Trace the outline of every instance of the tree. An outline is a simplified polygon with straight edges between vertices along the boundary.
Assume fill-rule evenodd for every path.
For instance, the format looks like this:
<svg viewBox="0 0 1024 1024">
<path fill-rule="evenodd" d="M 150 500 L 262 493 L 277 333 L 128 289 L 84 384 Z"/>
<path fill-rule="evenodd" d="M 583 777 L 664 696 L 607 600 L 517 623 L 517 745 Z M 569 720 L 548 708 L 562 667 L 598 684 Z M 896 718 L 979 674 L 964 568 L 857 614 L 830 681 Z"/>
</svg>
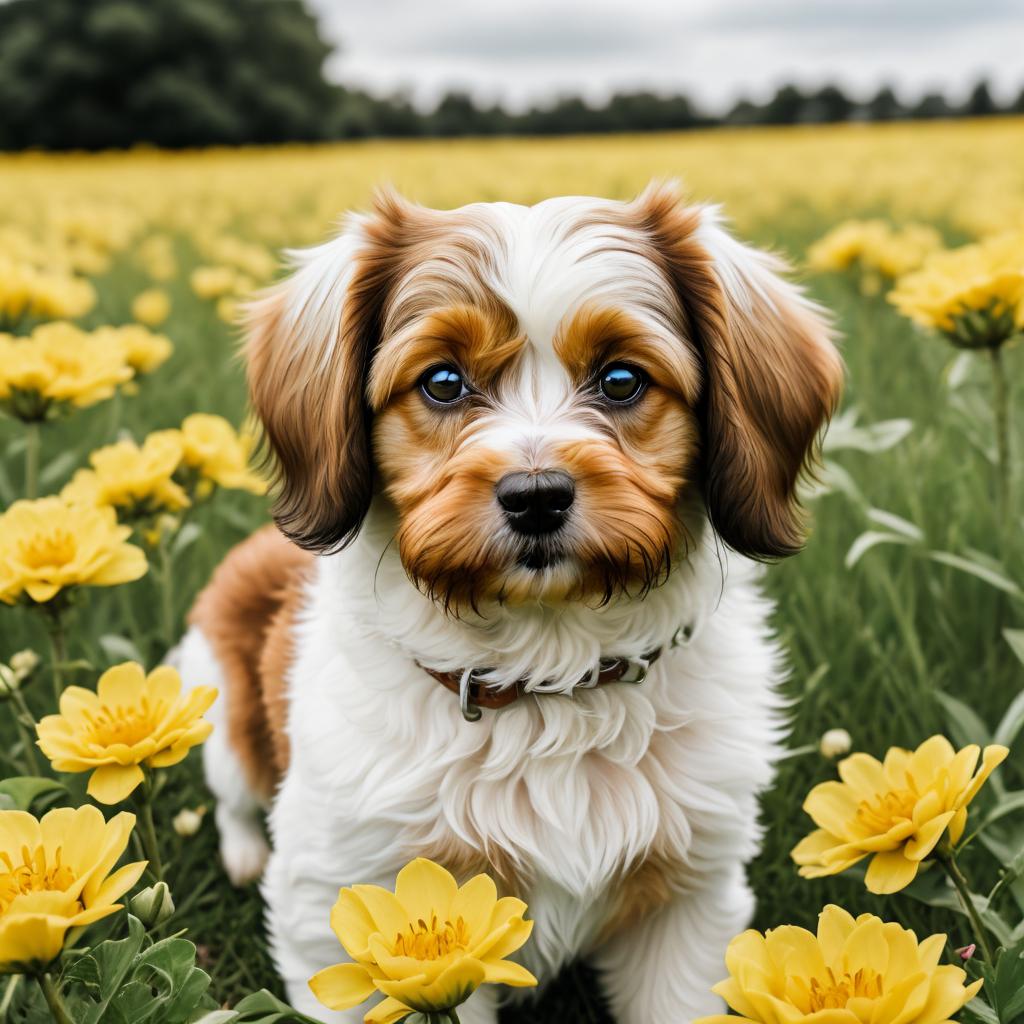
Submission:
<svg viewBox="0 0 1024 1024">
<path fill-rule="evenodd" d="M 938 119 L 951 117 L 953 112 L 946 98 L 940 93 L 931 92 L 923 96 L 916 105 L 908 110 L 909 116 L 913 119 Z"/>
<path fill-rule="evenodd" d="M 877 121 L 886 121 L 898 119 L 904 116 L 906 111 L 891 87 L 886 85 L 881 87 L 874 97 L 867 102 L 865 109 L 868 120 Z"/>
<path fill-rule="evenodd" d="M 855 107 L 854 103 L 837 85 L 829 84 L 807 97 L 805 106 L 802 112 L 801 119 L 808 122 L 832 123 L 845 121 L 849 119 Z"/>
<path fill-rule="evenodd" d="M 65 0 L 15 0 L 0 7 L 0 147 L 95 148 L 146 143 L 169 146 L 321 139 L 335 132 L 345 91 L 324 81 L 322 67 L 330 48 L 319 38 L 316 23 L 298 0 Z"/>
<path fill-rule="evenodd" d="M 803 93 L 795 85 L 787 84 L 780 87 L 773 98 L 762 108 L 761 122 L 768 124 L 793 124 L 800 120 L 806 103 Z"/>
<path fill-rule="evenodd" d="M 968 98 L 964 108 L 964 113 L 970 117 L 980 117 L 989 116 L 1000 111 L 991 94 L 987 80 L 981 79 L 974 86 Z"/>
</svg>

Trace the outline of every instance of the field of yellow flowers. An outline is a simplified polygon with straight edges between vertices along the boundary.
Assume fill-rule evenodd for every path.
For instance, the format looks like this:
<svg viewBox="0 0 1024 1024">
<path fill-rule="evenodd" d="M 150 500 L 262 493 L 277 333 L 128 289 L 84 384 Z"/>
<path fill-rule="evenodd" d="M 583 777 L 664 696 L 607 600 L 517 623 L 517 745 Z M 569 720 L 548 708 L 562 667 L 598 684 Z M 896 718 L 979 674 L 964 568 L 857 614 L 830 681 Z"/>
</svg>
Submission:
<svg viewBox="0 0 1024 1024">
<path fill-rule="evenodd" d="M 759 896 L 757 929 L 736 940 L 720 992 L 744 1020 L 793 1022 L 832 1009 L 828 1022 L 1024 1022 L 1024 547 L 1019 400 L 1024 322 L 1024 120 L 724 131 L 661 136 L 351 144 L 254 150 L 54 156 L 33 153 L 0 157 L 0 776 L 0 1022 L 257 1024 L 288 1020 L 263 941 L 257 892 L 231 890 L 216 862 L 216 836 L 197 761 L 215 692 L 161 665 L 192 599 L 226 549 L 266 519 L 265 485 L 248 463 L 253 444 L 233 326 L 239 302 L 278 274 L 280 249 L 313 243 L 384 181 L 433 206 L 497 199 L 528 203 L 560 192 L 630 197 L 654 177 L 679 177 L 694 198 L 721 204 L 741 235 L 785 253 L 810 291 L 835 312 L 849 373 L 846 400 L 826 439 L 824 467 L 807 489 L 816 524 L 806 551 L 769 573 L 778 631 L 790 653 L 793 736 L 776 785 L 764 800 L 765 850 L 750 870 Z M 322 971 L 313 986 L 327 1005 L 354 1005 L 378 988 L 392 1000 L 389 1019 L 457 1020 L 457 1011 L 406 978 L 384 979 L 368 964 Z M 570 973 L 519 1021 L 605 1021 L 583 968 Z M 516 965 L 461 958 L 460 985 L 517 978 Z M 398 900 L 424 877 L 458 894 L 439 867 L 417 861 L 399 883 Z M 436 942 L 466 950 L 455 932 L 427 940 L 410 933 L 407 953 L 426 962 Z M 494 899 L 486 881 L 472 881 L 472 899 Z M 529 941 L 520 908 L 513 924 Z"/>
</svg>

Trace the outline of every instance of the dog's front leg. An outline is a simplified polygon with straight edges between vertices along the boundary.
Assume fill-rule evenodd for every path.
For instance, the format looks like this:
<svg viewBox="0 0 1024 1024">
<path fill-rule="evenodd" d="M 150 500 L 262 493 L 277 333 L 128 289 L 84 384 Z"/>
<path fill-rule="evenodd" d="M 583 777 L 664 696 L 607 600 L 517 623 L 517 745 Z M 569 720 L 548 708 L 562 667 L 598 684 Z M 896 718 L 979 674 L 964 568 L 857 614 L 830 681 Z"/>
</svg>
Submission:
<svg viewBox="0 0 1024 1024">
<path fill-rule="evenodd" d="M 701 888 L 677 897 L 673 902 L 613 937 L 598 952 L 594 961 L 602 975 L 603 987 L 617 1024 L 684 1024 L 699 1017 L 724 1012 L 724 1003 L 710 991 L 712 986 L 725 977 L 724 954 L 730 940 L 748 926 L 755 905 L 741 863 L 701 880 Z"/>
</svg>

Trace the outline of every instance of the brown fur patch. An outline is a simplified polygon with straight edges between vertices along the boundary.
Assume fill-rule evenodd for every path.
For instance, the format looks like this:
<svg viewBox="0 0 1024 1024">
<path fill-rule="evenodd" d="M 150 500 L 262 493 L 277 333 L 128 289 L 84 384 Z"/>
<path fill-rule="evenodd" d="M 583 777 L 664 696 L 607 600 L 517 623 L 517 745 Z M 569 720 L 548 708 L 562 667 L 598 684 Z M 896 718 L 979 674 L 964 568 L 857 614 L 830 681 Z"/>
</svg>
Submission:
<svg viewBox="0 0 1024 1024">
<path fill-rule="evenodd" d="M 252 790 L 266 800 L 272 795 L 287 765 L 288 751 L 284 729 L 287 715 L 284 676 L 292 655 L 290 630 L 302 601 L 303 583 L 312 565 L 312 556 L 289 542 L 273 526 L 265 527 L 230 551 L 196 601 L 188 619 L 207 639 L 227 680 L 226 692 L 220 696 L 226 702 L 229 742 L 242 765 Z"/>
<path fill-rule="evenodd" d="M 625 217 L 649 237 L 693 324 L 691 341 L 701 351 L 707 376 L 701 414 L 704 441 L 703 480 L 708 511 L 719 534 L 738 552 L 761 559 L 793 554 L 802 545 L 804 528 L 796 493 L 797 479 L 814 456 L 816 438 L 838 402 L 843 377 L 842 363 L 830 340 L 828 326 L 810 305 L 802 304 L 768 271 L 745 283 L 749 303 L 731 302 L 722 283 L 727 274 L 743 274 L 743 267 L 734 266 L 721 273 L 696 234 L 704 211 L 683 206 L 673 190 L 655 186 L 628 207 Z"/>
<path fill-rule="evenodd" d="M 444 213 L 417 207 L 390 191 L 377 193 L 372 212 L 351 229 L 354 248 L 343 268 L 337 265 L 337 250 L 324 251 L 251 305 L 246 316 L 248 381 L 253 405 L 261 421 L 273 461 L 277 487 L 274 516 L 282 532 L 300 546 L 325 554 L 349 544 L 362 523 L 372 498 L 374 473 L 370 433 L 371 410 L 366 393 L 371 364 L 382 337 L 402 332 L 409 324 L 441 308 L 461 304 L 493 306 L 474 271 L 487 265 L 487 249 L 462 228 L 473 218 L 471 213 Z M 409 295 L 402 292 L 401 282 L 429 257 L 463 272 L 451 279 L 422 279 Z M 351 269 L 347 283 L 343 272 Z"/>
<path fill-rule="evenodd" d="M 681 863 L 658 855 L 651 855 L 626 874 L 615 887 L 615 901 L 609 917 L 603 924 L 595 945 L 599 946 L 614 936 L 629 929 L 671 902 L 678 895 L 678 889 L 674 882 L 680 878 L 684 869 Z"/>
<path fill-rule="evenodd" d="M 424 857 L 442 865 L 461 881 L 482 873 L 490 875 L 496 883 L 501 895 L 510 895 L 526 900 L 527 888 L 516 863 L 500 849 L 493 848 L 485 854 L 453 835 L 449 835 L 445 842 L 411 847 L 411 856 Z"/>
</svg>

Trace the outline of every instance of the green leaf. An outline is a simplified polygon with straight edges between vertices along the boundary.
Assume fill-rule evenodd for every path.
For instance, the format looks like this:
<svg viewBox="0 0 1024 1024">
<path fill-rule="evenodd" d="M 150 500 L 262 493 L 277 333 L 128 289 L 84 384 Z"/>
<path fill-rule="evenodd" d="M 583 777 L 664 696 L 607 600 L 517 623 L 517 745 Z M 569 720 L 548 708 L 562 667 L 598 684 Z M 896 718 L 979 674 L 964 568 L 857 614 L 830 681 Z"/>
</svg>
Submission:
<svg viewBox="0 0 1024 1024">
<path fill-rule="evenodd" d="M 912 541 L 917 542 L 923 541 L 924 533 L 917 525 L 893 513 L 873 507 L 868 509 L 867 516 L 873 522 L 891 531 L 902 534 Z"/>
<path fill-rule="evenodd" d="M 908 419 L 893 419 L 863 426 L 857 426 L 858 411 L 852 408 L 833 419 L 825 435 L 822 446 L 825 453 L 843 450 L 856 450 L 872 454 L 876 454 L 890 449 L 904 439 L 913 428 L 913 421 Z"/>
<path fill-rule="evenodd" d="M 322 1024 L 315 1019 L 305 1016 L 278 999 L 271 993 L 264 989 L 245 998 L 238 1003 L 235 1008 L 238 1024 Z"/>
<path fill-rule="evenodd" d="M 964 1007 L 963 1013 L 964 1024 L 968 1024 L 972 1021 L 978 1024 L 1000 1024 L 1000 1020 L 996 1013 L 981 996 L 977 996 Z"/>
<path fill-rule="evenodd" d="M 145 940 L 145 929 L 137 919 L 128 915 L 129 936 L 121 940 L 108 940 L 97 945 L 86 955 L 78 959 L 64 974 L 63 982 L 75 981 L 83 985 L 95 1003 L 83 1019 L 81 1024 L 96 1024 L 107 1019 L 106 1012 L 122 986 L 133 965 L 135 959 Z"/>
<path fill-rule="evenodd" d="M 974 576 L 979 579 L 1002 591 L 1017 597 L 1023 596 L 1020 587 L 1006 576 L 977 561 L 948 552 L 932 550 L 928 552 L 928 557 L 935 561 Z"/>
<path fill-rule="evenodd" d="M 995 743 L 1008 747 L 1012 746 L 1024 724 L 1024 691 L 1022 691 L 1013 700 L 996 728 L 993 739 Z"/>
<path fill-rule="evenodd" d="M 65 451 L 54 458 L 40 471 L 39 481 L 44 493 L 49 490 L 60 481 L 66 479 L 77 465 L 78 459 L 75 451 Z"/>
<path fill-rule="evenodd" d="M 17 776 L 0 781 L 0 794 L 7 796 L 13 802 L 12 806 L 17 810 L 28 811 L 37 800 L 48 795 L 52 798 L 61 793 L 67 792 L 66 787 L 52 778 L 33 776 Z"/>
<path fill-rule="evenodd" d="M 236 1011 L 232 1010 L 223 1010 L 219 1009 L 205 1012 L 200 1016 L 192 1019 L 188 1024 L 234 1024 L 238 1019 L 238 1015 Z"/>
<path fill-rule="evenodd" d="M 936 689 L 934 696 L 944 709 L 949 730 L 960 747 L 974 744 L 985 746 L 992 742 L 988 728 L 974 710 L 958 699 L 947 693 Z"/>
<path fill-rule="evenodd" d="M 845 556 L 844 564 L 847 569 L 852 569 L 866 552 L 875 547 L 884 544 L 893 544 L 910 545 L 915 542 L 902 534 L 890 532 L 876 531 L 866 531 L 856 538 Z"/>
<path fill-rule="evenodd" d="M 1012 629 L 1007 628 L 1002 631 L 1004 637 L 1019 660 L 1024 664 L 1024 630 Z"/>
<path fill-rule="evenodd" d="M 172 557 L 177 557 L 185 551 L 201 536 L 202 530 L 200 526 L 194 522 L 188 522 L 182 526 L 175 536 L 170 549 L 170 553 Z"/>
<path fill-rule="evenodd" d="M 100 637 L 98 642 L 104 653 L 111 662 L 135 661 L 141 664 L 145 662 L 137 646 L 128 638 L 112 634 L 105 634 Z"/>
</svg>

